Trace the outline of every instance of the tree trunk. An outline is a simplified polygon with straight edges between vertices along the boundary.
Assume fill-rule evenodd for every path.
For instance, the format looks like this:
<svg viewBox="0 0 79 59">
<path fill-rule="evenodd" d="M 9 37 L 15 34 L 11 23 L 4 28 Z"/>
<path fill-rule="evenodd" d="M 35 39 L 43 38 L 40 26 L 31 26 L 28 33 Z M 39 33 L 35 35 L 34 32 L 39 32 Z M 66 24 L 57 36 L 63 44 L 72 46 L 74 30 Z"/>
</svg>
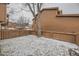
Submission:
<svg viewBox="0 0 79 59">
<path fill-rule="evenodd" d="M 40 18 L 39 20 L 40 16 L 41 13 L 39 12 L 37 17 L 36 18 L 36 32 L 38 37 L 41 37 L 41 33 L 42 35 L 41 30 L 42 30 L 41 27 Z"/>
</svg>

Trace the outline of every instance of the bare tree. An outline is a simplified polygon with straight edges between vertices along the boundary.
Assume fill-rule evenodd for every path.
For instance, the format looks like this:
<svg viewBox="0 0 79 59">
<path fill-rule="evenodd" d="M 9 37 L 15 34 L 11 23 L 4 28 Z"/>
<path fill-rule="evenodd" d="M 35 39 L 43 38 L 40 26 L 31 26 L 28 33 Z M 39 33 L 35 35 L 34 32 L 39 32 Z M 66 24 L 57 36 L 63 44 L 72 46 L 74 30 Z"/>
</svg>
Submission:
<svg viewBox="0 0 79 59">
<path fill-rule="evenodd" d="M 41 11 L 42 3 L 26 3 L 26 6 L 27 4 L 34 18 L 36 26 L 36 31 L 38 36 L 40 37 L 41 35 L 41 27 L 40 20 L 39 20 L 41 12 L 39 11 Z M 37 12 L 37 17 L 36 15 Z"/>
<path fill-rule="evenodd" d="M 41 3 L 25 3 L 25 5 L 24 3 L 22 9 L 21 7 L 21 12 L 23 10 L 24 11 L 28 11 L 26 9 L 28 6 L 29 8 L 29 9 L 31 12 L 33 16 L 35 21 L 36 31 L 38 36 L 41 36 L 41 27 L 40 20 L 39 20 L 41 12 L 40 13 L 41 9 L 41 8 L 43 4 Z M 19 13 L 20 11 L 15 11 L 17 10 L 11 9 L 13 10 L 9 12 L 12 14 Z M 36 16 L 37 13 L 38 16 Z M 26 7 L 25 9 L 24 6 Z"/>
<path fill-rule="evenodd" d="M 29 25 L 29 19 L 28 19 L 25 17 L 21 16 L 19 19 L 18 21 L 17 19 L 17 26 L 22 29 Z"/>
</svg>

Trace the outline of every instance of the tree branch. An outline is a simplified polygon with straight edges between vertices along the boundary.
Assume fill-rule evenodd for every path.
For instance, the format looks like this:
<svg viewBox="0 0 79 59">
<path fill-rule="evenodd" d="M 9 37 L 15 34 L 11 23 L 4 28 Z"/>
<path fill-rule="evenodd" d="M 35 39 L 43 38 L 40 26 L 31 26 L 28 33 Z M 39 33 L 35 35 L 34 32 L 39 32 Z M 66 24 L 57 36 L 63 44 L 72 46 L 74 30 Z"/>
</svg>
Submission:
<svg viewBox="0 0 79 59">
<path fill-rule="evenodd" d="M 41 8 L 43 4 L 44 3 L 40 3 L 39 9 L 41 10 Z"/>
<path fill-rule="evenodd" d="M 32 9 L 31 5 L 28 3 L 27 4 L 28 6 L 33 15 L 34 18 L 35 16 L 35 14 L 33 10 Z"/>
</svg>

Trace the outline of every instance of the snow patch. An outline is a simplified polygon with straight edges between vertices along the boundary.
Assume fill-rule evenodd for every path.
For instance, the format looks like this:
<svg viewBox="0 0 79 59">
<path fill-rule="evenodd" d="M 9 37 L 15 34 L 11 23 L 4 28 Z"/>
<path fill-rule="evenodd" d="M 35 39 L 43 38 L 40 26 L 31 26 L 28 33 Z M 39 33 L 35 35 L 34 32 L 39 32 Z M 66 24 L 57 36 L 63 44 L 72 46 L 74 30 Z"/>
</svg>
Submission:
<svg viewBox="0 0 79 59">
<path fill-rule="evenodd" d="M 66 42 L 60 41 L 53 39 L 51 39 L 43 37 L 39 37 L 32 35 L 27 35 L 29 36 L 24 36 L 10 39 L 1 40 L 0 42 L 2 53 L 2 54 L 12 56 L 68 56 L 69 54 L 68 49 L 71 49 L 69 48 L 74 49 L 78 49 L 78 46 L 75 44 Z"/>
</svg>

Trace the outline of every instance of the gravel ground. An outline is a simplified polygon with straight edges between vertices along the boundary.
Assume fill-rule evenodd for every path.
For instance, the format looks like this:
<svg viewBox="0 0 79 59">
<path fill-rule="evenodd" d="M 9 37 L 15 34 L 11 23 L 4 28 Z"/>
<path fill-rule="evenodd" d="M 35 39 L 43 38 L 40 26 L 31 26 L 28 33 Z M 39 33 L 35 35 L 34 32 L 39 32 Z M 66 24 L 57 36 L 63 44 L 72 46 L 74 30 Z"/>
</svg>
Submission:
<svg viewBox="0 0 79 59">
<path fill-rule="evenodd" d="M 74 44 L 66 42 L 59 41 L 54 39 L 50 39 L 43 37 L 38 38 L 37 36 L 31 35 L 27 35 L 29 36 L 24 36 L 10 39 L 0 40 L 1 49 L 1 53 L 6 56 L 69 56 L 68 48 L 69 50 L 70 48 L 73 49 L 78 49 L 78 46 Z"/>
</svg>

